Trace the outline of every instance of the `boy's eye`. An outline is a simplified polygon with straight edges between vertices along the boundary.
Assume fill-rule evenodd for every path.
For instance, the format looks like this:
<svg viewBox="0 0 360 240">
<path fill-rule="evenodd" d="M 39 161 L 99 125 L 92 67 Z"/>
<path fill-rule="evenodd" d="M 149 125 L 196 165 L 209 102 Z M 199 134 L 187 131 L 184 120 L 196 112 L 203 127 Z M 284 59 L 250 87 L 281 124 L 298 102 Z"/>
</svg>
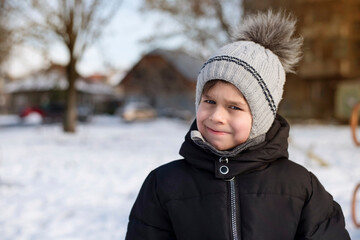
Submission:
<svg viewBox="0 0 360 240">
<path fill-rule="evenodd" d="M 216 102 L 212 100 L 204 100 L 205 103 L 214 104 L 216 104 Z"/>
<path fill-rule="evenodd" d="M 228 108 L 235 110 L 243 110 L 240 108 L 235 106 L 231 106 Z"/>
</svg>

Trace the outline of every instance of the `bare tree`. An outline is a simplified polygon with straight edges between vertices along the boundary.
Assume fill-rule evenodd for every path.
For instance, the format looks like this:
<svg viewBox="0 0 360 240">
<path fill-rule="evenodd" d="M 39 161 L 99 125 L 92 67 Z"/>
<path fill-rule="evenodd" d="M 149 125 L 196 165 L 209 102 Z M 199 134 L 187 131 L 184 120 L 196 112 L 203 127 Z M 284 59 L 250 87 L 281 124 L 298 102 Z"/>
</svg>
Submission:
<svg viewBox="0 0 360 240">
<path fill-rule="evenodd" d="M 0 0 L 0 74 L 2 73 L 1 68 L 3 64 L 7 59 L 11 51 L 12 45 L 12 34 L 11 30 L 8 26 L 8 19 L 7 17 L 10 10 L 10 7 L 7 0 Z"/>
<path fill-rule="evenodd" d="M 66 71 L 68 83 L 66 104 L 67 103 L 63 126 L 65 132 L 75 132 L 77 115 L 76 108 L 77 101 L 75 85 L 78 76 L 77 65 L 78 61 L 82 58 L 85 52 L 95 41 L 99 39 L 104 29 L 120 6 L 122 0 L 54 0 L 50 1 L 38 0 L 26 0 L 20 2 L 22 10 L 21 14 L 26 14 L 24 20 L 20 22 L 17 27 L 20 38 L 24 38 L 32 43 L 42 47 L 46 51 L 53 42 L 60 42 L 68 49 L 69 60 L 66 66 Z"/>
<path fill-rule="evenodd" d="M 230 41 L 231 37 L 232 27 L 236 26 L 240 22 L 242 14 L 242 0 L 188 0 L 179 1 L 167 0 L 144 0 L 141 10 L 144 12 L 159 12 L 162 16 L 158 24 L 159 28 L 155 33 L 144 40 L 146 42 L 152 43 L 166 40 L 179 39 L 180 50 L 181 49 L 198 57 L 207 58 L 210 53 L 221 45 Z"/>
</svg>

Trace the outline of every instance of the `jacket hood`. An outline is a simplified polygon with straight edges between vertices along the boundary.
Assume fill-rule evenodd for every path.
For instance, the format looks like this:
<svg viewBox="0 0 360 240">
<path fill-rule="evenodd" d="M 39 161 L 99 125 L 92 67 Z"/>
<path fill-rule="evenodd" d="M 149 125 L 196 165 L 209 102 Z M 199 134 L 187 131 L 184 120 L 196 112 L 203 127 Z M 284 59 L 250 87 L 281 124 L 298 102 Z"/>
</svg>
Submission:
<svg viewBox="0 0 360 240">
<path fill-rule="evenodd" d="M 197 145 L 191 138 L 191 131 L 197 130 L 196 119 L 192 124 L 188 133 L 186 134 L 185 139 L 180 149 L 180 155 L 183 156 L 186 161 L 195 167 L 214 173 L 216 178 L 225 179 L 229 179 L 237 175 L 252 172 L 266 168 L 269 164 L 281 158 L 288 158 L 288 147 L 289 125 L 285 119 L 279 115 L 277 115 L 271 127 L 267 133 L 263 142 L 242 151 L 236 155 L 231 157 L 227 157 L 218 155 Z"/>
</svg>

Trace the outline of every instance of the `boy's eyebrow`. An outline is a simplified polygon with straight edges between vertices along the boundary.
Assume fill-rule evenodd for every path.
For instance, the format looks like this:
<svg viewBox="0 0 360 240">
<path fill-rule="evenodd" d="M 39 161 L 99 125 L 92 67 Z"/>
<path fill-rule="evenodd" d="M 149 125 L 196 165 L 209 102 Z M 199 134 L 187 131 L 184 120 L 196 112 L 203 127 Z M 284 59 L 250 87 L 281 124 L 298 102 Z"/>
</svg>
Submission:
<svg viewBox="0 0 360 240">
<path fill-rule="evenodd" d="M 244 96 L 242 94 L 241 97 L 237 100 L 227 99 L 225 96 L 225 100 L 228 104 L 237 105 L 247 105 L 247 102 Z"/>
<path fill-rule="evenodd" d="M 240 100 L 242 101 L 238 101 L 228 100 L 227 102 L 232 105 L 247 105 L 247 101 L 246 103 L 245 99 Z"/>
<path fill-rule="evenodd" d="M 207 93 L 205 93 L 201 95 L 203 96 L 201 97 L 210 98 L 214 98 Z"/>
<path fill-rule="evenodd" d="M 244 97 L 242 97 L 241 100 L 237 101 L 225 99 L 225 100 L 228 104 L 235 105 L 235 106 L 238 105 L 247 105 L 247 103 Z M 214 98 L 214 97 L 207 93 L 203 93 L 205 94 L 202 94 L 202 97 L 211 99 Z"/>
</svg>

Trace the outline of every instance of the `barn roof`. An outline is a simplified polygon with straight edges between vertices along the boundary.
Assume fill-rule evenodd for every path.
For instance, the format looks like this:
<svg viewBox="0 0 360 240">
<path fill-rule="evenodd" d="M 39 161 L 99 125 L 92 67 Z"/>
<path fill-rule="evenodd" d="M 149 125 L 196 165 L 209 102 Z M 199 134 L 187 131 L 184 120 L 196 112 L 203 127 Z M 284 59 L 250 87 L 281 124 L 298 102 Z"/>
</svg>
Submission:
<svg viewBox="0 0 360 240">
<path fill-rule="evenodd" d="M 196 81 L 199 72 L 204 62 L 191 56 L 185 53 L 177 51 L 173 51 L 162 49 L 155 49 L 148 54 L 147 55 L 151 56 L 155 56 L 156 55 L 161 56 L 164 58 L 169 62 L 182 74 L 189 79 L 192 80 Z"/>
</svg>

